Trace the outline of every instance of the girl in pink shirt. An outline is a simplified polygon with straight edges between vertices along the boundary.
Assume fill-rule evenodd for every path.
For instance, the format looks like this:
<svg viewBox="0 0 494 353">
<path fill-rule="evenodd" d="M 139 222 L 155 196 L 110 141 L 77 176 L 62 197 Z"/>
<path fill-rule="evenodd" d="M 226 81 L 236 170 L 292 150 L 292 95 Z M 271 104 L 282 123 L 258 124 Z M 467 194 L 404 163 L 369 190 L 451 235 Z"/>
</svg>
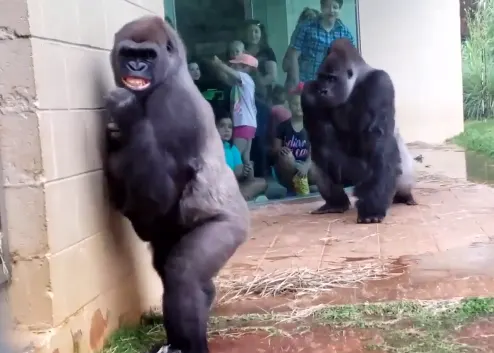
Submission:
<svg viewBox="0 0 494 353">
<path fill-rule="evenodd" d="M 258 62 L 256 58 L 246 53 L 241 53 L 230 61 L 231 67 L 223 63 L 219 58 L 215 57 L 214 62 L 218 70 L 229 84 L 233 86 L 231 99 L 232 105 L 231 110 L 233 121 L 233 142 L 241 152 L 243 164 L 252 164 L 250 156 L 252 141 L 255 136 L 257 125 L 257 109 L 255 103 L 255 83 L 250 75 L 258 68 Z"/>
</svg>

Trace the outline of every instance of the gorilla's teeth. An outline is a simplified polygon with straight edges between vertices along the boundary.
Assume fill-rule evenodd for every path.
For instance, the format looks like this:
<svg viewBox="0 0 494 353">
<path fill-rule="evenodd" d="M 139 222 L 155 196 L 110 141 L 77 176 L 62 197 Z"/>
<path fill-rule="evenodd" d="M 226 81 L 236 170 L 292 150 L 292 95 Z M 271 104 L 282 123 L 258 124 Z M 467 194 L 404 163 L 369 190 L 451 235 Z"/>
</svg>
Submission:
<svg viewBox="0 0 494 353">
<path fill-rule="evenodd" d="M 129 85 L 133 87 L 142 87 L 146 86 L 148 82 L 146 80 L 138 78 L 125 78 L 124 80 L 125 84 Z"/>
</svg>

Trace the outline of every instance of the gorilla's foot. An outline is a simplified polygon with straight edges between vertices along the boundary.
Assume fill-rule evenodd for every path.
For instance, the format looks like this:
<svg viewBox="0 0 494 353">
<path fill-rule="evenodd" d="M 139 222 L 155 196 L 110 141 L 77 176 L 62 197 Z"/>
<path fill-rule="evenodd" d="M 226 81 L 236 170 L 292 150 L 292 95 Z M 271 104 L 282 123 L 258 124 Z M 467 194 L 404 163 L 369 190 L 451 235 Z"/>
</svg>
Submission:
<svg viewBox="0 0 494 353">
<path fill-rule="evenodd" d="M 400 203 L 412 206 L 414 205 L 418 205 L 413 196 L 411 193 L 403 194 L 398 194 L 398 193 L 394 196 L 393 201 L 393 203 L 396 204 Z"/>
<path fill-rule="evenodd" d="M 151 353 L 182 353 L 180 352 L 182 351 L 171 348 L 169 345 L 165 344 L 159 344 L 155 346 L 148 352 Z"/>
<path fill-rule="evenodd" d="M 381 223 L 384 219 L 386 217 L 382 216 L 371 216 L 363 217 L 359 216 L 357 219 L 357 223 L 362 224 Z"/>
<path fill-rule="evenodd" d="M 385 219 L 392 195 L 387 195 L 375 195 L 359 198 L 356 204 L 357 212 L 357 223 L 362 224 L 381 223 Z"/>
<path fill-rule="evenodd" d="M 313 214 L 318 214 L 337 213 L 343 213 L 349 209 L 349 205 L 343 205 L 339 206 L 337 205 L 332 205 L 328 203 L 325 203 L 324 205 L 315 210 L 310 213 Z"/>
</svg>

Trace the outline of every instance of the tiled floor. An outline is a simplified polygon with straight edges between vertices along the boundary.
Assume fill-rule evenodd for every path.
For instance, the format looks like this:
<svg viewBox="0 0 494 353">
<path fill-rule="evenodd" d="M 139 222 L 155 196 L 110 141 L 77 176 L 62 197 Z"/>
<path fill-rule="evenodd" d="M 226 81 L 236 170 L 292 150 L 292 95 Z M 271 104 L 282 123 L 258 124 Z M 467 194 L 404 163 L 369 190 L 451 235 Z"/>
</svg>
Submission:
<svg viewBox="0 0 494 353">
<path fill-rule="evenodd" d="M 325 299 L 334 302 L 351 302 L 367 300 L 385 300 L 403 298 L 429 299 L 455 296 L 494 294 L 494 188 L 468 182 L 461 176 L 466 173 L 464 156 L 462 162 L 459 150 L 416 148 L 414 154 L 424 155 L 424 163 L 418 163 L 419 180 L 415 193 L 419 206 L 393 205 L 384 223 L 376 225 L 356 224 L 356 210 L 352 209 L 345 214 L 331 215 L 312 215 L 308 213 L 322 204 L 321 200 L 298 203 L 268 205 L 252 211 L 252 227 L 250 239 L 237 253 L 222 272 L 220 277 L 245 276 L 246 280 L 289 268 L 308 268 L 313 270 L 331 268 L 347 268 L 352 271 L 357 271 L 364 266 L 385 266 L 404 269 L 402 275 L 391 279 L 356 284 L 354 289 L 336 290 Z"/>
<path fill-rule="evenodd" d="M 222 280 L 230 283 L 232 278 L 241 283 L 240 287 L 250 287 L 256 279 L 280 279 L 280 272 L 298 269 L 320 273 L 324 271 L 324 279 L 342 273 L 349 278 L 343 285 L 337 282 L 327 291 L 302 296 L 295 294 L 269 296 L 243 295 L 230 302 L 220 300 L 214 311 L 221 315 L 285 311 L 317 304 L 335 304 L 406 299 L 445 299 L 469 296 L 494 296 L 494 188 L 468 182 L 467 177 L 479 181 L 490 166 L 476 157 L 473 164 L 460 149 L 447 147 L 433 148 L 415 145 L 414 154 L 424 156 L 423 163 L 417 163 L 419 180 L 415 193 L 419 206 L 393 205 L 384 223 L 377 225 L 356 224 L 356 210 L 352 209 L 345 214 L 333 215 L 310 215 L 309 212 L 322 204 L 321 200 L 268 205 L 252 212 L 252 228 L 250 238 L 219 275 L 220 293 Z M 231 338 L 211 338 L 211 349 L 215 352 L 270 352 L 371 352 L 365 348 L 370 341 L 379 340 L 379 336 L 370 330 L 344 329 L 340 331 L 328 326 L 323 329 L 315 328 L 305 335 L 282 337 L 253 333 Z M 475 346 L 475 352 L 492 352 L 494 325 L 490 323 L 474 323 L 461 331 L 461 342 Z M 369 280 L 366 276 L 370 268 L 379 271 L 380 277 Z"/>
</svg>

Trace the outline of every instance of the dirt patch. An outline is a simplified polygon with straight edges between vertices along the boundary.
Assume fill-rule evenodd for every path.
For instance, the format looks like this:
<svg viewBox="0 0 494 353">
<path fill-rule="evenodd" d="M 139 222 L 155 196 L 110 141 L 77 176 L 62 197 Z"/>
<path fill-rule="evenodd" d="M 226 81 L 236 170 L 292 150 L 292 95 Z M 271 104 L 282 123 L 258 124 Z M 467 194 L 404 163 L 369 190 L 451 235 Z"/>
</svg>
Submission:
<svg viewBox="0 0 494 353">
<path fill-rule="evenodd" d="M 494 328 L 494 298 L 470 298 L 470 299 L 439 301 L 405 301 L 375 304 L 340 305 L 323 305 L 306 308 L 295 308 L 289 312 L 220 316 L 212 316 L 209 323 L 208 334 L 212 352 L 219 353 L 227 352 L 292 353 L 299 352 L 324 353 L 328 352 L 433 353 L 469 353 L 492 352 L 493 343 L 491 334 Z M 152 313 L 143 318 L 140 326 L 123 328 L 112 336 L 102 353 L 140 353 L 157 344 L 162 344 L 166 339 L 161 316 Z"/>
<path fill-rule="evenodd" d="M 456 334 L 456 338 L 460 343 L 465 344 L 472 347 L 472 352 L 478 353 L 483 352 L 492 352 L 494 349 L 494 317 L 492 318 L 488 318 L 476 321 L 465 326 Z"/>
<path fill-rule="evenodd" d="M 329 327 L 312 327 L 309 331 L 308 327 L 304 332 L 297 332 L 283 331 L 284 334 L 278 335 L 264 332 L 260 332 L 244 334 L 241 332 L 232 331 L 228 336 L 221 336 L 211 337 L 210 342 L 211 351 L 217 353 L 281 353 L 279 352 L 288 353 L 358 353 L 384 353 L 384 351 L 376 350 L 370 348 L 383 342 L 382 338 L 379 334 L 370 330 L 348 329 L 333 329 Z"/>
<path fill-rule="evenodd" d="M 315 324 L 309 320 L 297 325 L 290 324 L 270 326 L 265 326 L 260 323 L 250 323 L 244 327 L 220 329 L 210 334 L 210 346 L 213 353 L 250 353 L 254 352 L 265 353 L 341 353 L 347 352 L 356 353 L 385 353 L 389 352 L 404 353 L 418 352 L 439 353 L 489 353 L 493 351 L 494 343 L 494 317 L 479 319 L 464 326 L 458 330 L 453 323 L 445 323 L 448 328 L 443 331 L 430 327 L 434 331 L 429 334 L 417 327 L 417 323 L 410 319 L 403 320 L 386 327 L 374 328 L 336 327 Z M 382 321 L 383 317 L 374 317 L 375 322 Z"/>
</svg>

